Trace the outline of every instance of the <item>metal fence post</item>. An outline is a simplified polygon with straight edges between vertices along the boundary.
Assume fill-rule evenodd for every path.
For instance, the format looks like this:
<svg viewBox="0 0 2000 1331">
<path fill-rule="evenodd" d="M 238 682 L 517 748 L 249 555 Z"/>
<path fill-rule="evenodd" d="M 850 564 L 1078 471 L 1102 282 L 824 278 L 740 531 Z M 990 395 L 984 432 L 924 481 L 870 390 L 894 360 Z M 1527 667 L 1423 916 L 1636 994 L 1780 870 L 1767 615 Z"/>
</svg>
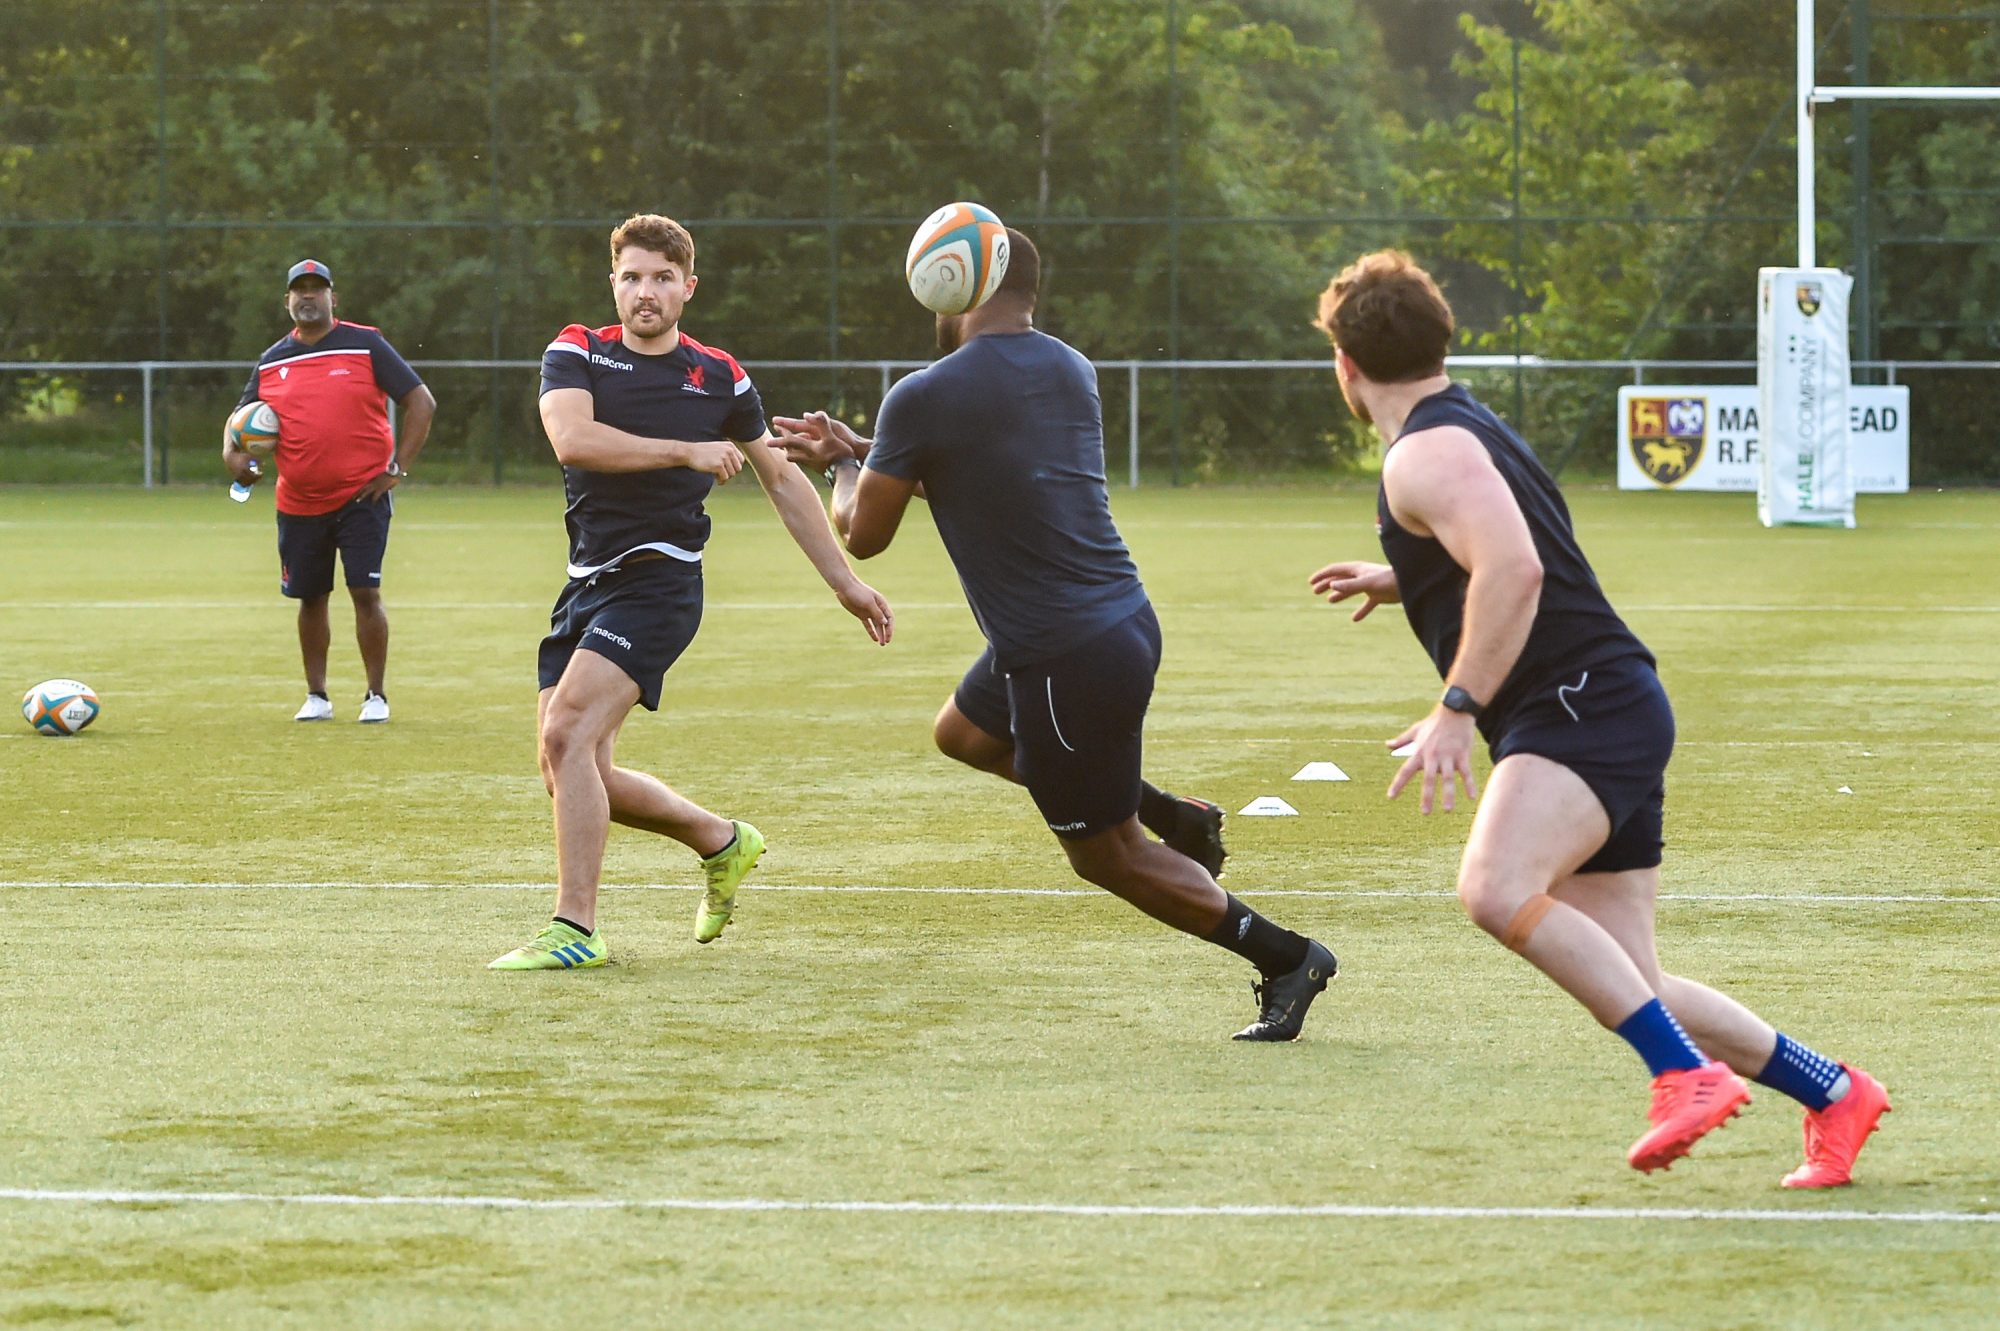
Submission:
<svg viewBox="0 0 2000 1331">
<path fill-rule="evenodd" d="M 146 489 L 154 488 L 155 482 L 154 393 L 154 362 L 149 361 L 141 363 L 143 412 L 143 484 Z"/>
<path fill-rule="evenodd" d="M 1136 361 L 1128 364 L 1128 422 L 1129 488 L 1136 489 L 1140 486 L 1139 455 L 1139 367 Z"/>
</svg>

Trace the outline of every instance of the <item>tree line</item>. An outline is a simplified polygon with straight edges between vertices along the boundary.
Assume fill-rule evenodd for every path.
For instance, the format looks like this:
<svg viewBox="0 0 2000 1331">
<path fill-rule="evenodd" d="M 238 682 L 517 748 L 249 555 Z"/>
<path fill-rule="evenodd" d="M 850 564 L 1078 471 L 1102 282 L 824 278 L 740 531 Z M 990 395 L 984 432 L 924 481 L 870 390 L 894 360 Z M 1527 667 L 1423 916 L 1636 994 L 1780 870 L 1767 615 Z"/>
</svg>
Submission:
<svg viewBox="0 0 2000 1331">
<path fill-rule="evenodd" d="M 1302 358 L 1325 354 L 1309 322 L 1316 290 L 1353 253 L 1399 243 L 1438 268 L 1461 311 L 1464 349 L 1566 356 L 1749 357 L 1754 269 L 1791 257 L 1791 7 L 1750 0 L 1019 0 L 724 0 L 698 5 L 655 0 L 331 0 L 311 6 L 219 0 L 0 0 L 15 37 L 0 53 L 0 359 L 250 359 L 283 330 L 282 271 L 308 252 L 334 267 L 348 314 L 384 326 L 412 359 L 534 359 L 562 323 L 609 321 L 603 237 L 629 211 L 664 211 L 694 226 L 703 281 L 688 327 L 747 360 L 922 358 L 929 324 L 901 287 L 902 250 L 913 222 L 949 198 L 978 198 L 1038 237 L 1045 259 L 1044 325 L 1100 359 Z M 1981 359 L 1995 355 L 1996 199 L 1984 109 L 1947 106 L 1873 111 L 1863 160 L 1845 107 L 1822 129 L 1820 247 L 1828 262 L 1869 265 L 1879 356 Z M 1172 434 L 1176 466 L 1195 476 L 1320 468 L 1360 448 L 1322 381 L 1194 372 L 1146 396 L 1148 439 Z M 1822 5 L 1822 78 L 1841 82 L 1860 58 L 1872 82 L 1993 83 L 2000 38 L 1974 7 L 1933 0 L 1910 21 L 1855 3 Z M 488 433 L 532 446 L 532 390 L 469 383 L 438 428 L 476 450 Z M 1544 380 L 1524 390 L 1545 449 L 1609 431 L 1609 386 Z M 2000 472 L 1981 440 L 1928 456 L 1940 474 Z M 870 380 L 780 379 L 870 405 Z M 15 407 L 35 390 L 29 376 L 0 378 Z M 1867 171 L 1866 207 L 1851 207 L 1859 170 Z"/>
</svg>

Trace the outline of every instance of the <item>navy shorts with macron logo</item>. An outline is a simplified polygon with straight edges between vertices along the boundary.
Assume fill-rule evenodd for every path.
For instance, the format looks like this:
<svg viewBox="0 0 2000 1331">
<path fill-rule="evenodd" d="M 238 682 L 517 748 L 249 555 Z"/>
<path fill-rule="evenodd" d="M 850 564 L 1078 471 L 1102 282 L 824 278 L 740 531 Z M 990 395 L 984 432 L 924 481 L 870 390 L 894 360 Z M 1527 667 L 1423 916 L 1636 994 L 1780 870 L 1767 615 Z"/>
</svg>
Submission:
<svg viewBox="0 0 2000 1331">
<path fill-rule="evenodd" d="M 1138 812 L 1141 786 L 1142 730 L 1161 657 L 1162 640 L 1155 612 L 1149 605 L 1059 658 L 1011 672 L 1006 678 L 1016 771 L 1051 831 L 1066 839 L 1086 838 L 1121 824 Z M 968 718 L 985 729 L 985 721 L 968 713 Z"/>
<path fill-rule="evenodd" d="M 281 592 L 287 598 L 310 600 L 330 595 L 334 585 L 334 563 L 337 550 L 349 588 L 379 588 L 393 508 L 391 493 L 385 493 L 372 501 L 352 500 L 332 512 L 310 516 L 276 512 L 281 566 Z"/>
<path fill-rule="evenodd" d="M 701 565 L 663 557 L 627 562 L 585 578 L 572 579 L 559 595 L 551 614 L 551 632 L 541 643 L 538 660 L 539 688 L 549 689 L 559 682 L 574 652 L 590 650 L 616 663 L 640 687 L 640 703 L 648 710 L 658 710 L 665 673 L 694 639 L 702 616 L 703 582 Z"/>
</svg>

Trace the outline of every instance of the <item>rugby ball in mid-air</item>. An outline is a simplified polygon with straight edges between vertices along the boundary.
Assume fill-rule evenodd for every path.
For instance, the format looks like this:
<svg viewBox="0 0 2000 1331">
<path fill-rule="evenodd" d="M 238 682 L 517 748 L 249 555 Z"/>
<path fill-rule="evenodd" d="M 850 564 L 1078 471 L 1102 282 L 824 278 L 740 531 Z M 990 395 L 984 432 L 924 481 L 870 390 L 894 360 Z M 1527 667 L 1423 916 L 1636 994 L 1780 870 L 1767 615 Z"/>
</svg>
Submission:
<svg viewBox="0 0 2000 1331">
<path fill-rule="evenodd" d="M 88 686 L 76 680 L 54 679 L 36 685 L 25 694 L 22 703 L 22 714 L 31 726 L 41 734 L 60 737 L 74 735 L 92 722 L 101 710 L 98 698 Z"/>
<path fill-rule="evenodd" d="M 273 452 L 278 442 L 280 431 L 280 420 L 274 408 L 262 401 L 252 401 L 236 409 L 228 419 L 228 435 L 236 447 L 255 456 L 266 457 Z"/>
<path fill-rule="evenodd" d="M 955 202 L 935 211 L 917 229 L 906 258 L 906 279 L 918 301 L 933 312 L 949 315 L 963 314 L 983 304 L 999 287 L 1008 269 L 1009 247 L 1005 225 L 991 210 L 973 202 Z"/>
</svg>

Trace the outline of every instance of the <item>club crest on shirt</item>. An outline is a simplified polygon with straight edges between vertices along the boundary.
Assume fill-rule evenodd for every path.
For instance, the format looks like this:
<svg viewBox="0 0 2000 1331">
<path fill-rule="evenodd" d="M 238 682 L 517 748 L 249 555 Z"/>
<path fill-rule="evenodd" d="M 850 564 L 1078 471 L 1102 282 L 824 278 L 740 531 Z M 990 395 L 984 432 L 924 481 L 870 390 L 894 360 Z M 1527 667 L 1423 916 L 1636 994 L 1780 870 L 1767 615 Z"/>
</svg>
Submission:
<svg viewBox="0 0 2000 1331">
<path fill-rule="evenodd" d="M 704 380 L 705 374 L 705 366 L 698 363 L 687 368 L 684 390 L 699 393 L 705 392 Z"/>
<path fill-rule="evenodd" d="M 1708 418 L 1706 397 L 1634 397 L 1627 400 L 1629 448 L 1636 463 L 1655 484 L 1670 488 L 1684 480 L 1700 460 L 1706 444 Z"/>
</svg>

